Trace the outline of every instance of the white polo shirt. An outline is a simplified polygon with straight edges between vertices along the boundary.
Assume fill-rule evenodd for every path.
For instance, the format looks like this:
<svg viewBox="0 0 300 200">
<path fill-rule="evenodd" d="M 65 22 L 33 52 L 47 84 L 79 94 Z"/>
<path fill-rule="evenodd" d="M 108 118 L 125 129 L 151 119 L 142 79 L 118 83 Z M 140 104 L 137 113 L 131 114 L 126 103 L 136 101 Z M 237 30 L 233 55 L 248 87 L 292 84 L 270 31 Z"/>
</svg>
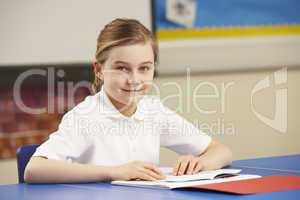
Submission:
<svg viewBox="0 0 300 200">
<path fill-rule="evenodd" d="M 33 156 L 43 156 L 49 159 L 64 160 L 71 162 L 85 163 L 99 165 L 117 165 L 126 163 L 131 161 L 138 160 L 159 164 L 159 158 L 160 146 L 166 147 L 180 154 L 189 154 L 198 155 L 206 150 L 211 141 L 211 137 L 199 130 L 189 122 L 174 112 L 165 107 L 156 96 L 144 96 L 140 101 L 136 111 L 131 117 L 127 117 L 121 114 L 113 105 L 103 90 L 92 96 L 88 96 L 86 99 L 64 115 L 57 131 L 51 134 L 48 140 L 39 146 Z"/>
</svg>

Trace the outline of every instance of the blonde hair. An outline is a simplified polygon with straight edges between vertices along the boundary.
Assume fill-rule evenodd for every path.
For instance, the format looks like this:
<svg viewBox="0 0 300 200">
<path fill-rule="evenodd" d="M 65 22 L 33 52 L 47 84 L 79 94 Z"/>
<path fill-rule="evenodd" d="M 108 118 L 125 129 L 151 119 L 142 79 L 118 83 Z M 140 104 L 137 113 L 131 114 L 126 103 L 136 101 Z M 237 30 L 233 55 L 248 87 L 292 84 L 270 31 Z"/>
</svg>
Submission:
<svg viewBox="0 0 300 200">
<path fill-rule="evenodd" d="M 115 47 L 135 44 L 142 43 L 150 42 L 153 50 L 154 58 L 154 63 L 157 64 L 158 58 L 158 45 L 156 40 L 154 36 L 149 29 L 148 29 L 142 24 L 138 20 L 132 19 L 122 18 L 118 18 L 107 24 L 100 33 L 97 40 L 97 45 L 95 57 L 98 63 L 104 64 L 108 57 L 110 50 Z M 93 89 L 94 93 L 97 93 L 100 89 L 102 82 L 96 75 L 94 76 Z"/>
</svg>

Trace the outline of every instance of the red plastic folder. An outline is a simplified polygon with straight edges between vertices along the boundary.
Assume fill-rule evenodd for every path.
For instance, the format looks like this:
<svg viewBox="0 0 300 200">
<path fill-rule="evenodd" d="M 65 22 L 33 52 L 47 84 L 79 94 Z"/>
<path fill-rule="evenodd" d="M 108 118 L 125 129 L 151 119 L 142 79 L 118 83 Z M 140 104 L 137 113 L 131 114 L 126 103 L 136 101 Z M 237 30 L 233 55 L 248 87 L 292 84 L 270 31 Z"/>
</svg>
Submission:
<svg viewBox="0 0 300 200">
<path fill-rule="evenodd" d="M 300 176 L 266 176 L 264 177 L 258 178 L 245 180 L 241 180 L 221 183 L 216 183 L 189 187 L 189 188 L 202 189 L 224 192 L 236 194 L 252 194 L 268 192 L 284 191 L 289 190 L 300 189 Z"/>
</svg>

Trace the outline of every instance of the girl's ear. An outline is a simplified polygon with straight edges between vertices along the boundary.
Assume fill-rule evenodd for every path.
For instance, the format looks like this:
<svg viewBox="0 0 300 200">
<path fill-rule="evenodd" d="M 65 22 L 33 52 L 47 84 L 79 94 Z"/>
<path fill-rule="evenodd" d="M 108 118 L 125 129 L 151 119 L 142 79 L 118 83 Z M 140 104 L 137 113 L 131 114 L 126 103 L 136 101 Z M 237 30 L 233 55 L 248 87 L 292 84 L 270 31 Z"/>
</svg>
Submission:
<svg viewBox="0 0 300 200">
<path fill-rule="evenodd" d="M 93 70 L 96 77 L 100 79 L 102 78 L 102 66 L 99 62 L 95 61 L 93 61 Z"/>
</svg>

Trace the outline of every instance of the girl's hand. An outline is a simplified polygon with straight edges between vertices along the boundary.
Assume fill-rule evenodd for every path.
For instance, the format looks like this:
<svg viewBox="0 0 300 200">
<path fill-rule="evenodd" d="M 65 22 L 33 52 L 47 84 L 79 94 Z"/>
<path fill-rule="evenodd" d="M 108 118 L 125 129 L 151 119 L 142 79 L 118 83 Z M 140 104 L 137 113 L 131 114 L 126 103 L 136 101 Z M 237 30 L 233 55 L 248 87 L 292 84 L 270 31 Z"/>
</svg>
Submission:
<svg viewBox="0 0 300 200">
<path fill-rule="evenodd" d="M 162 179 L 166 178 L 165 177 L 159 168 L 154 165 L 155 164 L 139 161 L 134 161 L 113 168 L 112 170 L 113 175 L 112 176 L 112 180 L 126 180 L 124 181 L 131 180 L 139 180 L 154 181 Z"/>
<path fill-rule="evenodd" d="M 191 155 L 183 155 L 185 156 L 180 156 L 177 161 L 173 170 L 173 175 L 181 175 L 188 174 L 188 175 L 197 173 L 203 169 L 203 165 L 201 160 L 200 157 L 198 157 Z"/>
</svg>

